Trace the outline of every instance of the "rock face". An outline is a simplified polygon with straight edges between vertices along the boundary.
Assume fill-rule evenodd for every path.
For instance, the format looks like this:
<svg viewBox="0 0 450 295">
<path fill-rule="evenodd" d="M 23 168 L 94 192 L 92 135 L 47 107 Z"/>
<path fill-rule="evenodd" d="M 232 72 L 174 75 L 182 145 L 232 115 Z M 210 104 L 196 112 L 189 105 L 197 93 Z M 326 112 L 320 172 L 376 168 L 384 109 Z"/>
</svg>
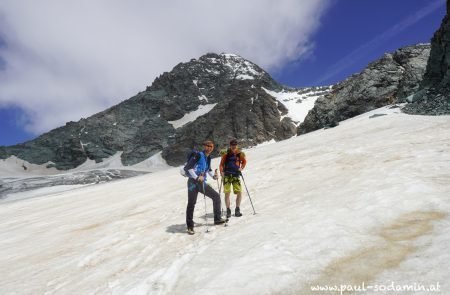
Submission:
<svg viewBox="0 0 450 295">
<path fill-rule="evenodd" d="M 241 146 L 249 146 L 273 139 L 283 140 L 296 134 L 296 126 L 286 114 L 287 110 L 283 104 L 268 94 L 266 90 L 280 92 L 283 88 L 258 66 L 236 55 L 228 54 L 207 54 L 197 59 L 178 64 L 171 72 L 162 74 L 146 90 L 115 106 L 78 122 L 70 122 L 35 139 L 18 145 L 7 147 L 0 147 L 0 159 L 14 155 L 33 164 L 43 164 L 60 169 L 74 168 L 89 159 L 99 162 L 119 151 L 123 151 L 121 159 L 126 166 L 140 162 L 161 151 L 163 157 L 169 165 L 178 165 L 184 162 L 188 150 L 209 138 L 221 146 L 227 143 L 230 138 L 236 138 L 241 142 Z"/>
<path fill-rule="evenodd" d="M 333 87 L 330 93 L 318 99 L 317 100 L 313 109 L 309 112 L 304 121 L 298 128 L 298 134 L 302 134 L 316 130 L 325 127 L 334 127 L 341 121 L 389 104 L 407 101 L 406 98 L 416 92 L 425 70 L 430 50 L 430 45 L 426 44 L 421 44 L 400 49 L 391 54 L 386 54 L 380 59 L 368 65 L 361 73 L 353 75 L 344 81 L 337 84 Z"/>
<path fill-rule="evenodd" d="M 421 82 L 419 91 L 412 98 L 412 103 L 403 108 L 404 112 L 412 114 L 437 115 L 450 114 L 450 21 L 449 17 L 450 7 L 450 2 L 447 0 L 447 13 L 443 20 L 440 28 L 434 35 L 431 41 L 431 51 L 423 81 Z"/>
</svg>

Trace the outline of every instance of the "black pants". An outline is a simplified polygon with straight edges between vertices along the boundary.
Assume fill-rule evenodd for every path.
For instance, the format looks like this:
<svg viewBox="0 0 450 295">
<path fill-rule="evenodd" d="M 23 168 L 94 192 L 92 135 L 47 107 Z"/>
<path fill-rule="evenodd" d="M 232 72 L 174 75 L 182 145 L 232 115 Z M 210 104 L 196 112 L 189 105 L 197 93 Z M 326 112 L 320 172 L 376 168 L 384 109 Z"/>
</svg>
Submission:
<svg viewBox="0 0 450 295">
<path fill-rule="evenodd" d="M 194 228 L 193 215 L 197 198 L 199 191 L 202 195 L 204 193 L 203 188 L 204 187 L 206 196 L 212 199 L 213 203 L 214 219 L 215 221 L 221 219 L 221 202 L 219 194 L 211 187 L 207 183 L 204 184 L 195 180 L 196 179 L 189 178 L 187 183 L 188 191 L 188 202 L 186 212 L 186 223 L 188 228 Z"/>
</svg>

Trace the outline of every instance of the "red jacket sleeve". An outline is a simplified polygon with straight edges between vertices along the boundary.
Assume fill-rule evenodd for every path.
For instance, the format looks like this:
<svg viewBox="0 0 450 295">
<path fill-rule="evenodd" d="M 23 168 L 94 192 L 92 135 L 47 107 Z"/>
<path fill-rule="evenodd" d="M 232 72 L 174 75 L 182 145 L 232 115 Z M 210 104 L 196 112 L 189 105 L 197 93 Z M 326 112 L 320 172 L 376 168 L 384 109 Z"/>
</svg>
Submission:
<svg viewBox="0 0 450 295">
<path fill-rule="evenodd" d="M 240 168 L 243 169 L 244 169 L 246 165 L 246 161 L 247 162 L 245 157 L 241 157 L 243 158 L 240 158 L 241 163 Z"/>
</svg>

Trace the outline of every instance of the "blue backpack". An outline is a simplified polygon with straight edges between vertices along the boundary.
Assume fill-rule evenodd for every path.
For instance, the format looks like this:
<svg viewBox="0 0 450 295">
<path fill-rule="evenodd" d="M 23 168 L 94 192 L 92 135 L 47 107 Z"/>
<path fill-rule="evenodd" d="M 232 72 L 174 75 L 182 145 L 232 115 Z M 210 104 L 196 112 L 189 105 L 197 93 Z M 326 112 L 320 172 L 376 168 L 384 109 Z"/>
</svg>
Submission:
<svg viewBox="0 0 450 295">
<path fill-rule="evenodd" d="M 199 154 L 198 156 L 199 151 L 195 148 L 189 152 L 187 156 L 185 164 L 180 168 L 180 174 L 185 177 L 189 177 L 188 171 L 185 170 L 185 167 L 188 162 L 194 157 L 198 157 L 199 159 Z"/>
</svg>

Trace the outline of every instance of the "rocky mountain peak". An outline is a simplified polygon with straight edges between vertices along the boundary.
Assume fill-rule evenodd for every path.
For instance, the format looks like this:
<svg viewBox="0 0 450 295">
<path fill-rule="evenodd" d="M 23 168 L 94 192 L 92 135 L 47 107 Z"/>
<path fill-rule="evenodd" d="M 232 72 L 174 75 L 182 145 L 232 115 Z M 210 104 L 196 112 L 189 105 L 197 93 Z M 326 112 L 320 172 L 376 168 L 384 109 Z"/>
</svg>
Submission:
<svg viewBox="0 0 450 295">
<path fill-rule="evenodd" d="M 290 110 L 305 112 L 311 107 L 317 97 L 330 91 L 327 87 L 301 90 L 284 87 L 276 82 L 265 71 L 255 64 L 237 55 L 224 53 L 220 54 L 210 53 L 177 65 L 169 72 L 165 72 L 155 79 L 145 90 L 113 107 L 92 116 L 55 129 L 29 142 L 9 147 L 0 147 L 0 158 L 4 159 L 13 155 L 34 164 L 43 164 L 60 169 L 69 169 L 79 166 L 88 159 L 100 162 L 120 152 L 122 164 L 134 165 L 160 153 L 169 165 L 179 165 L 185 161 L 187 151 L 199 145 L 207 138 L 215 141 L 218 147 L 224 147 L 231 138 L 237 138 L 243 148 L 271 140 L 282 140 L 295 135 L 299 116 L 295 116 Z"/>
<path fill-rule="evenodd" d="M 223 97 L 226 89 L 239 82 L 244 82 L 256 84 L 261 83 L 272 89 L 281 89 L 282 87 L 270 77 L 270 75 L 253 63 L 235 54 L 223 54 L 208 53 L 197 59 L 192 59 L 188 62 L 180 63 L 174 67 L 172 71 L 164 73 L 154 80 L 151 86 L 147 87 L 146 91 L 148 95 L 163 97 L 163 105 L 161 109 L 161 115 L 163 119 L 170 121 L 181 119 L 185 113 L 195 111 L 201 105 L 216 103 Z"/>
<path fill-rule="evenodd" d="M 200 57 L 199 61 L 203 63 L 217 71 L 223 70 L 227 74 L 230 79 L 245 80 L 251 80 L 268 74 L 255 64 L 237 55 L 233 54 L 229 54 L 223 53 L 219 55 L 210 53 Z"/>
</svg>

